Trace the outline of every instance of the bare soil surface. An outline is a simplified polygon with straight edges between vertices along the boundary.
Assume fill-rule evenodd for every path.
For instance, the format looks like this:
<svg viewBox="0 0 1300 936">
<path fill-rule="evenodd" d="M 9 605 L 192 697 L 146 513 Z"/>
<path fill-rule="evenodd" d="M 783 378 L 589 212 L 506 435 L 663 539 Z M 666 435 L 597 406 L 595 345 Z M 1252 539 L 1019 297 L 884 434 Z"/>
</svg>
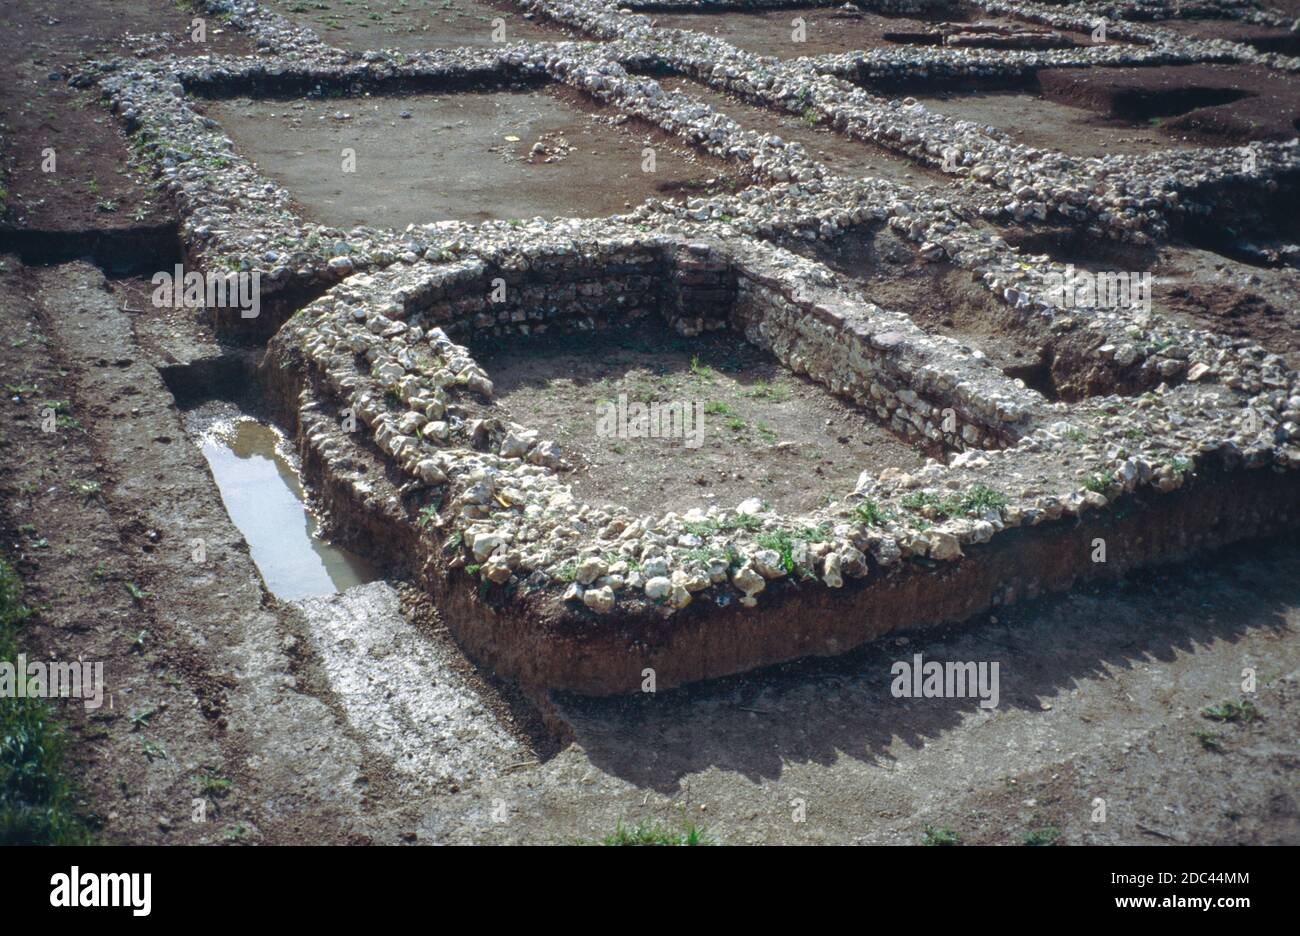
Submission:
<svg viewBox="0 0 1300 936">
<path fill-rule="evenodd" d="M 1030 832 L 1045 830 L 1062 844 L 1300 844 L 1300 807 L 1294 782 L 1300 684 L 1300 542 L 1250 543 L 1187 565 L 1157 569 L 1115 584 L 1021 604 L 965 628 L 894 638 L 837 659 L 795 664 L 681 691 L 607 700 L 564 699 L 561 711 L 574 727 L 576 742 L 552 760 L 476 786 L 457 802 L 439 799 L 412 804 L 392 817 L 422 842 L 565 842 L 609 834 L 619 822 L 701 823 L 718 841 L 734 844 L 921 844 L 926 826 L 953 829 L 964 842 L 1021 845 Z M 902 699 L 891 696 L 891 666 L 919 654 L 927 661 L 997 661 L 1000 673 L 1000 705 L 987 711 L 974 700 Z M 1205 708 L 1244 698 L 1252 702 L 1262 718 L 1224 723 L 1203 717 Z M 1242 696 L 1243 669 L 1256 672 L 1257 692 Z M 1098 797 L 1105 800 L 1105 820 L 1095 821 Z"/>
<path fill-rule="evenodd" d="M 1276 70 L 1249 66 L 1200 64 L 1168 67 L 1043 70 L 1039 75 L 1042 95 L 1050 100 L 1092 110 L 1111 120 L 1149 123 L 1166 143 L 1190 141 L 1203 145 L 1234 145 L 1256 140 L 1282 140 L 1294 138 L 1300 122 L 1300 87 L 1294 78 Z"/>
<path fill-rule="evenodd" d="M 128 56 L 156 57 L 165 54 L 250 54 L 253 48 L 247 37 L 213 19 L 205 20 L 204 42 L 193 41 L 193 14 L 165 0 L 142 0 L 128 4 L 97 0 L 73 5 L 11 0 L 0 16 L 0 137 L 5 141 L 0 189 L 8 189 L 8 198 L 0 197 L 0 224 L 38 230 L 71 231 L 157 225 L 167 219 L 156 195 L 127 169 L 129 152 L 121 132 L 92 92 L 70 88 L 66 82 L 88 60 Z"/>
<path fill-rule="evenodd" d="M 744 128 L 755 132 L 776 134 L 788 142 L 796 142 L 804 146 L 810 156 L 822 162 L 836 173 L 852 177 L 875 177 L 914 186 L 923 189 L 937 188 L 951 184 L 941 172 L 931 170 L 874 145 L 854 140 L 822 124 L 813 124 L 796 114 L 779 112 L 747 103 L 733 95 L 718 92 L 706 85 L 688 78 L 675 77 L 657 79 L 664 89 L 689 94 L 736 121 Z"/>
<path fill-rule="evenodd" d="M 495 398 L 517 422 L 557 441 L 576 470 L 567 477 L 579 498 L 594 504 L 621 503 L 646 514 L 660 512 L 670 503 L 677 512 L 714 505 L 732 507 L 749 497 L 761 497 L 779 510 L 797 513 L 819 507 L 829 491 L 846 496 L 862 470 L 915 469 L 924 463 L 923 455 L 854 406 L 807 379 L 793 375 L 776 360 L 732 333 L 717 332 L 695 339 L 682 339 L 657 321 L 595 334 L 545 335 L 479 354 L 495 385 Z M 597 423 L 604 402 L 618 403 L 621 395 L 630 403 L 678 402 L 703 415 L 698 446 L 687 445 L 687 438 L 647 438 L 601 437 Z"/>
<path fill-rule="evenodd" d="M 691 30 L 715 36 L 749 52 L 783 59 L 804 56 L 817 56 L 867 50 L 879 47 L 897 48 L 910 44 L 904 41 L 887 39 L 887 34 L 923 33 L 942 22 L 971 21 L 1023 29 L 1038 28 L 1016 20 L 953 10 L 922 18 L 865 13 L 849 16 L 836 9 L 793 8 L 773 11 L 652 14 L 654 22 L 659 28 Z M 798 42 L 793 36 L 795 18 L 804 20 L 804 39 Z M 1091 43 L 1088 34 L 1064 33 L 1080 43 Z"/>
<path fill-rule="evenodd" d="M 1190 38 L 1205 40 L 1220 39 L 1249 45 L 1261 52 L 1269 52 L 1292 56 L 1300 55 L 1300 35 L 1290 30 L 1230 20 L 1198 19 L 1172 19 L 1159 21 L 1156 25 Z M 1267 5 L 1277 9 L 1281 4 L 1272 3 Z M 1295 10 L 1291 15 L 1296 15 L 1300 10 Z"/>
<path fill-rule="evenodd" d="M 715 191 L 740 185 L 723 162 L 685 148 L 660 131 L 627 120 L 611 122 L 612 115 L 571 90 L 551 86 L 535 91 L 463 92 L 444 95 L 295 101 L 205 101 L 203 109 L 222 124 L 241 151 L 291 192 L 308 218 L 345 229 L 358 225 L 395 227 L 452 219 L 474 221 L 563 216 L 598 217 L 619 213 L 649 198 Z M 655 172 L 642 172 L 645 147 L 655 149 Z M 355 172 L 343 171 L 344 150 L 355 150 Z"/>
<path fill-rule="evenodd" d="M 1147 155 L 1174 147 L 1199 145 L 1188 139 L 1180 140 L 1145 121 L 1118 121 L 1079 106 L 1060 102 L 1023 90 L 998 90 L 994 91 L 959 91 L 911 95 L 929 109 L 955 119 L 968 120 L 1004 131 L 1018 143 L 1036 148 L 1054 150 L 1083 158 L 1111 155 Z"/>
<path fill-rule="evenodd" d="M 497 0 L 271 0 L 266 5 L 298 25 L 310 28 L 327 44 L 350 50 L 396 49 L 409 52 L 460 47 L 487 47 L 522 41 L 533 42 L 562 41 L 587 38 L 582 34 L 552 22 L 527 16 L 515 5 Z M 500 30 L 494 20 L 502 20 Z"/>
</svg>

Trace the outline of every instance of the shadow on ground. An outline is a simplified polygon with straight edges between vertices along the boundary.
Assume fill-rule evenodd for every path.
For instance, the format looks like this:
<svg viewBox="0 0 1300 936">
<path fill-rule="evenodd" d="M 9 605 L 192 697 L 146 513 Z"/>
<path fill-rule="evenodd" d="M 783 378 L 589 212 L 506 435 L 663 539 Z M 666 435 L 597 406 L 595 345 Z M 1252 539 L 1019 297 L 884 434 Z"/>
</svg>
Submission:
<svg viewBox="0 0 1300 936">
<path fill-rule="evenodd" d="M 1300 535 L 1236 546 L 1188 564 L 1151 569 L 1115 585 L 1088 587 L 1016 605 L 956 628 L 884 639 L 836 659 L 801 661 L 746 676 L 659 694 L 604 700 L 565 697 L 561 703 L 591 764 L 636 786 L 671 793 L 686 776 L 712 768 L 737 773 L 755 782 L 779 779 L 788 764 L 807 763 L 829 766 L 845 756 L 888 768 L 900 756 L 899 745 L 917 749 L 975 721 L 1003 719 L 1016 710 L 1039 712 L 1086 681 L 1109 681 L 1154 670 L 1160 675 L 1129 681 L 1106 704 L 1112 711 L 1091 714 L 1070 727 L 1094 736 L 1106 729 L 1107 715 L 1119 729 L 1166 717 L 1171 693 L 1203 690 L 1204 699 L 1216 701 L 1233 693 L 1218 671 L 1198 673 L 1196 654 L 1210 645 L 1234 645 L 1265 632 L 1277 637 L 1293 632 L 1286 615 L 1300 604 Z M 891 665 L 916 653 L 927 660 L 999 662 L 1001 699 L 996 715 L 981 709 L 977 699 L 894 699 L 891 694 Z M 1258 660 L 1261 680 L 1269 676 L 1269 660 Z"/>
</svg>

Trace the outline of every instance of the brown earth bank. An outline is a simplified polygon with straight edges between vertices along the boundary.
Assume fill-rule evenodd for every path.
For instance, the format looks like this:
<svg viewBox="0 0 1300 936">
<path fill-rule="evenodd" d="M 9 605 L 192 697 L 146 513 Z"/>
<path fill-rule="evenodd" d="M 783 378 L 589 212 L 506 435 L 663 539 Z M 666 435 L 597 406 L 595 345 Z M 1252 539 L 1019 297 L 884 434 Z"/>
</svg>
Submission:
<svg viewBox="0 0 1300 936">
<path fill-rule="evenodd" d="M 1094 111 L 1112 119 L 1135 123 L 1147 121 L 1169 139 L 1188 140 L 1206 145 L 1234 145 L 1256 140 L 1285 140 L 1295 137 L 1300 113 L 1300 84 L 1283 72 L 1253 66 L 1200 64 L 1168 67 L 1041 70 L 1037 82 L 1044 98 Z"/>
<path fill-rule="evenodd" d="M 869 578 L 838 590 L 786 581 L 769 590 L 759 608 L 692 606 L 669 617 L 652 605 L 608 618 L 553 602 L 493 594 L 452 580 L 442 596 L 452 632 L 469 654 L 487 668 L 523 683 L 595 695 L 639 692 L 646 668 L 654 671 L 659 687 L 674 687 L 808 656 L 836 655 L 906 625 L 909 629 L 963 621 L 1022 595 L 1069 588 L 1082 579 L 1113 579 L 1149 563 L 1187 558 L 1195 551 L 1290 528 L 1300 496 L 1300 478 L 1258 472 L 1252 481 L 1230 476 L 1200 483 L 1194 490 L 1157 499 L 1140 496 L 1110 519 L 1006 532 L 988 546 L 972 548 L 961 561 L 948 569 L 934 563 L 907 563 L 896 569 L 873 568 Z M 1091 563 L 1089 552 L 1097 537 L 1132 544 L 1116 561 Z"/>
<path fill-rule="evenodd" d="M 206 18 L 202 42 L 193 41 L 192 13 L 186 5 L 153 0 L 125 3 L 97 0 L 81 3 L 11 0 L 0 15 L 0 137 L 3 142 L 4 171 L 0 186 L 9 190 L 8 204 L 0 204 L 0 223 L 32 232 L 80 233 L 157 227 L 169 223 L 168 212 L 147 181 L 129 169 L 130 152 L 119 128 L 92 91 L 73 89 L 66 82 L 86 61 L 128 56 L 252 54 L 253 47 L 248 38 L 215 18 Z"/>
</svg>

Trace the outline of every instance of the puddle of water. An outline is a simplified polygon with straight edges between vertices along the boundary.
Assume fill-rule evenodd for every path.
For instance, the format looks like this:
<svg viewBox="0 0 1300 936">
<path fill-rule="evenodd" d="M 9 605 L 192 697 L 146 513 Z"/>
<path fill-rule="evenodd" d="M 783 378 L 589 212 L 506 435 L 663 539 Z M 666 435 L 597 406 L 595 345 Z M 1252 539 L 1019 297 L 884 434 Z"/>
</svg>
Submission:
<svg viewBox="0 0 1300 936">
<path fill-rule="evenodd" d="M 304 492 L 296 469 L 284 452 L 284 438 L 274 429 L 247 416 L 221 416 L 203 421 L 196 434 L 228 513 L 248 543 L 252 557 L 272 594 L 285 600 L 332 594 L 382 577 L 366 560 L 319 537 L 319 524 L 306 508 Z"/>
</svg>

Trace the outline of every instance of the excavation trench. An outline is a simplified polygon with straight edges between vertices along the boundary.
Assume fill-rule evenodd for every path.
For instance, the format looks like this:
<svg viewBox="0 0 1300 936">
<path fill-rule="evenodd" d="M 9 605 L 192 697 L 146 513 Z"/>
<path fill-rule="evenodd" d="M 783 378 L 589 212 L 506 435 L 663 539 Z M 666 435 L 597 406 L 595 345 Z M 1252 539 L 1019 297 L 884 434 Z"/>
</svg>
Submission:
<svg viewBox="0 0 1300 936">
<path fill-rule="evenodd" d="M 161 368 L 164 382 L 178 404 L 186 431 L 203 454 L 225 510 L 249 547 L 249 556 L 269 591 L 280 601 L 276 612 L 285 647 L 292 647 L 296 686 L 326 702 L 357 744 L 368 752 L 366 771 L 374 791 L 408 795 L 455 788 L 496 773 L 525 754 L 534 741 L 519 733 L 528 730 L 541 739 L 538 716 L 518 697 L 504 692 L 478 674 L 446 637 L 431 631 L 405 602 L 395 581 L 405 573 L 399 549 L 386 549 L 383 544 L 403 543 L 402 526 L 357 522 L 363 511 L 339 508 L 334 477 L 324 476 L 317 461 L 305 466 L 298 452 L 311 449 L 274 423 L 275 395 L 260 383 L 255 365 L 262 353 L 251 349 L 237 349 L 192 363 Z"/>
<path fill-rule="evenodd" d="M 182 410 L 186 431 L 203 454 L 229 517 L 248 544 L 252 558 L 270 592 L 284 601 L 331 595 L 383 577 L 366 558 L 332 542 L 326 533 L 324 519 L 312 509 L 292 442 L 268 418 L 256 416 L 260 394 L 246 354 L 235 354 L 162 369 L 162 374 Z"/>
<path fill-rule="evenodd" d="M 948 264 L 927 262 L 920 258 L 915 247 L 884 225 L 870 225 L 849 231 L 831 242 L 784 239 L 781 245 L 826 264 L 884 308 L 906 313 L 921 330 L 959 340 L 965 356 L 990 363 L 1006 376 L 1051 401 L 1075 401 L 1092 396 L 1112 394 L 1133 395 L 1150 389 L 1159 382 L 1159 375 L 1119 367 L 1093 353 L 1104 339 L 1085 330 L 1055 331 L 998 300 L 983 283 L 967 271 Z M 1151 267 L 1131 261 L 1127 266 L 1080 264 L 1080 270 L 1097 268 L 1141 272 Z M 1045 240 L 1011 241 L 1029 255 L 1044 246 Z"/>
<path fill-rule="evenodd" d="M 1166 496 L 1145 490 L 1088 516 L 1006 531 L 988 544 L 968 547 L 965 558 L 954 564 L 912 559 L 886 568 L 873 564 L 868 575 L 837 590 L 791 580 L 771 584 L 757 608 L 742 608 L 736 601 L 698 601 L 668 618 L 656 606 L 635 602 L 600 620 L 583 608 L 525 588 L 484 588 L 437 532 L 419 529 L 413 504 L 402 506 L 402 493 L 380 456 L 353 435 L 339 432 L 331 415 L 335 406 L 285 349 L 277 350 L 281 398 L 303 403 L 302 431 L 318 453 L 325 481 L 338 492 L 337 510 L 356 525 L 368 517 L 420 567 L 419 579 L 433 595 L 451 632 L 472 659 L 495 674 L 536 690 L 564 689 L 591 696 L 638 692 L 646 667 L 654 669 L 661 690 L 804 657 L 836 655 L 891 632 L 967 620 L 987 610 L 1093 579 L 1114 580 L 1135 567 L 1185 558 L 1201 550 L 1294 527 L 1300 496 L 1300 476 L 1207 461 L 1187 489 Z M 1112 544 L 1111 560 L 1101 565 L 1090 558 L 1098 536 Z"/>
<path fill-rule="evenodd" d="M 1110 271 L 1148 271 L 1152 274 L 1151 311 L 1184 325 L 1258 343 L 1268 350 L 1284 355 L 1293 369 L 1300 361 L 1300 329 L 1296 324 L 1296 310 L 1300 305 L 1300 291 L 1292 267 L 1262 262 L 1258 254 L 1241 252 L 1232 263 L 1233 251 L 1226 247 L 1222 233 L 1202 228 L 1210 243 L 1174 239 L 1157 247 L 1139 247 L 1094 237 L 1076 228 L 1047 225 L 1005 230 L 1004 238 L 1027 256 L 1045 256 L 1057 262 L 1095 273 Z"/>
<path fill-rule="evenodd" d="M 90 227 L 75 229 L 22 228 L 0 227 L 0 253 L 15 253 L 26 265 L 46 265 L 62 263 L 77 259 L 85 259 L 112 275 L 148 274 L 160 269 L 170 269 L 172 264 L 180 262 L 183 252 L 177 224 L 170 222 L 112 227 Z"/>
<path fill-rule="evenodd" d="M 1174 218 L 1173 231 L 1192 244 L 1241 262 L 1263 267 L 1300 266 L 1300 172 L 1294 171 L 1280 174 L 1267 185 L 1248 186 L 1235 182 L 1207 185 L 1183 198 L 1183 211 Z M 1241 158 L 1246 158 L 1246 150 L 1240 150 Z"/>
</svg>

